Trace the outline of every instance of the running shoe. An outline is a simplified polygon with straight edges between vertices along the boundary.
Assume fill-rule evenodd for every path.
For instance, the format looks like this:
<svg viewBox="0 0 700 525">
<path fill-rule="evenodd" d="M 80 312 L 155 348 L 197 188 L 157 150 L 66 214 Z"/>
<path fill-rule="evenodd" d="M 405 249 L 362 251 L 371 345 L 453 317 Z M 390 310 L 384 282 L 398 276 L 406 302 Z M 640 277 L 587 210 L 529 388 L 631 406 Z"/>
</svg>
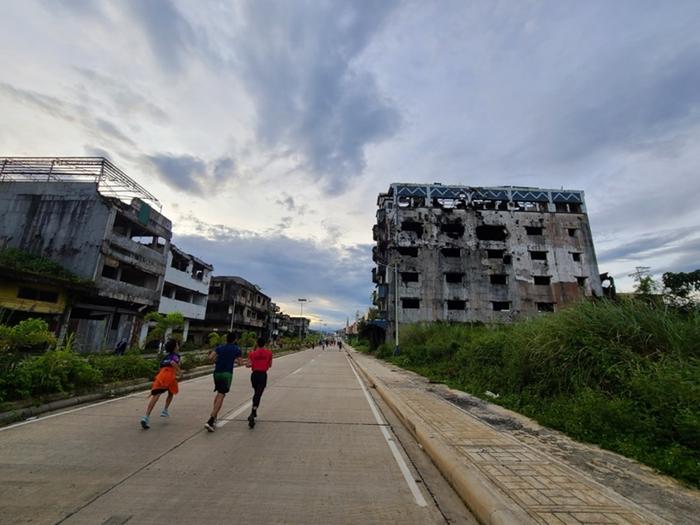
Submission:
<svg viewBox="0 0 700 525">
<path fill-rule="evenodd" d="M 248 418 L 248 423 L 250 428 L 254 428 L 255 424 L 255 418 L 252 413 Z"/>
<path fill-rule="evenodd" d="M 144 430 L 150 428 L 149 421 L 149 417 L 147 416 L 143 416 L 140 422 L 141 426 Z"/>
<path fill-rule="evenodd" d="M 214 432 L 216 429 L 215 424 L 215 420 L 214 418 L 210 418 L 204 425 L 208 432 Z"/>
<path fill-rule="evenodd" d="M 169 417 L 169 413 L 167 409 L 164 408 L 161 412 L 160 415 L 160 417 Z"/>
</svg>

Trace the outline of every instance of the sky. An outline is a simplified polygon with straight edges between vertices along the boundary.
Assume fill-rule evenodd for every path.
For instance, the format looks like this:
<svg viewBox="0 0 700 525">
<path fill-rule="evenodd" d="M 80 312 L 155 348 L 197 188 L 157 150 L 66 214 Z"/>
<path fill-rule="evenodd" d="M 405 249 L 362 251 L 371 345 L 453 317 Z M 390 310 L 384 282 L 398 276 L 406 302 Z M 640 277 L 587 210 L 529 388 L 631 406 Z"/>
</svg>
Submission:
<svg viewBox="0 0 700 525">
<path fill-rule="evenodd" d="M 63 156 L 105 156 L 157 197 L 173 224 L 175 245 L 213 264 L 217 275 L 239 275 L 254 282 L 289 314 L 299 313 L 298 298 L 308 298 L 305 310 L 316 328 L 338 328 L 370 305 L 372 232 L 378 195 L 396 181 L 484 186 L 515 185 L 584 190 L 600 270 L 615 275 L 619 289 L 632 289 L 631 274 L 637 266 L 648 266 L 657 278 L 665 271 L 692 271 L 700 264 L 700 1 L 535 1 L 253 0 L 2 0 L 3 29 L 0 33 L 0 155 Z"/>
</svg>

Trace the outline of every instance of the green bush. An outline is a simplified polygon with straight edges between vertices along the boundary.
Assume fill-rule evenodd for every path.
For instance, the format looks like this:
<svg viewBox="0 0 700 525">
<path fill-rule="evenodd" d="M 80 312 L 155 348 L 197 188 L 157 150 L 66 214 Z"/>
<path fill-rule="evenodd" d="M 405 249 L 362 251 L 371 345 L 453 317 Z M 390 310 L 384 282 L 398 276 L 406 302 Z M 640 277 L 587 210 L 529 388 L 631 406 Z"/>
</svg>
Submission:
<svg viewBox="0 0 700 525">
<path fill-rule="evenodd" d="M 419 324 L 408 326 L 402 331 L 400 357 L 392 357 L 392 348 L 383 344 L 377 351 L 377 355 L 430 377 L 483 397 L 486 391 L 499 393 L 498 402 L 581 440 L 592 442 L 635 458 L 688 482 L 700 486 L 700 316 L 697 312 L 684 314 L 645 302 L 631 301 L 616 303 L 602 301 L 580 303 L 555 314 L 542 316 L 510 325 Z"/>
</svg>

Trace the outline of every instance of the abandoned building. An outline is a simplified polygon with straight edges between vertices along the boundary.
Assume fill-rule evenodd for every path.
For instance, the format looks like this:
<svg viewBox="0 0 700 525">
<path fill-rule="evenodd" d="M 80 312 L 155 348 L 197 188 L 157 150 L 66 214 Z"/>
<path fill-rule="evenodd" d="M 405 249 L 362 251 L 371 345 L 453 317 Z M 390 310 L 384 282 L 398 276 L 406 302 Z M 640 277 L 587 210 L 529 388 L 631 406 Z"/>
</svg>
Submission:
<svg viewBox="0 0 700 525">
<path fill-rule="evenodd" d="M 182 341 L 187 341 L 190 323 L 193 320 L 201 320 L 205 319 L 211 274 L 213 270 L 213 266 L 179 249 L 171 243 L 169 251 L 162 294 L 158 309 L 158 313 L 167 314 L 173 312 L 179 312 L 184 316 L 185 321 L 182 333 Z M 143 329 L 141 335 L 141 342 L 145 341 L 148 329 Z"/>
<path fill-rule="evenodd" d="M 553 311 L 582 297 L 603 295 L 596 258 L 582 191 L 510 187 L 475 187 L 393 183 L 388 192 L 378 195 L 377 223 L 373 228 L 373 259 L 377 266 L 372 271 L 380 315 L 387 323 L 387 338 L 392 338 L 396 316 L 401 324 L 428 321 L 483 322 L 511 321 L 515 318 Z"/>
<path fill-rule="evenodd" d="M 104 158 L 52 158 L 0 157 L 0 249 L 13 248 L 53 260 L 82 280 L 91 283 L 90 291 L 74 298 L 69 311 L 65 312 L 61 335 L 67 331 L 74 333 L 76 348 L 88 350 L 111 349 L 121 339 L 134 343 L 139 337 L 143 313 L 159 304 L 170 246 L 171 221 L 159 213 L 160 205 L 156 198 Z"/>
<path fill-rule="evenodd" d="M 215 276 L 211 278 L 205 319 L 194 321 L 190 324 L 190 331 L 194 342 L 203 343 L 210 332 L 223 332 L 232 330 L 237 332 L 254 331 L 256 335 L 269 337 L 269 318 L 271 301 L 269 296 L 261 292 L 258 286 L 238 276 Z"/>
</svg>

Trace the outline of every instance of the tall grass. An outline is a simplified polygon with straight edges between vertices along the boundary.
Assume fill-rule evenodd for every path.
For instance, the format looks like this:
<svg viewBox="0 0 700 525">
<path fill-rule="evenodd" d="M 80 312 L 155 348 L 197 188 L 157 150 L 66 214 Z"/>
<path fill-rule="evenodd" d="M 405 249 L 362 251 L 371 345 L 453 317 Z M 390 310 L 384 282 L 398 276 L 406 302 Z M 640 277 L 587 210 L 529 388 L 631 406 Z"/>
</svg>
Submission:
<svg viewBox="0 0 700 525">
<path fill-rule="evenodd" d="M 401 343 L 402 355 L 391 359 L 399 364 L 479 396 L 488 390 L 500 394 L 497 402 L 534 418 L 544 424 L 563 431 L 575 438 L 594 443 L 637 459 L 689 483 L 700 486 L 700 314 L 685 315 L 641 302 L 630 301 L 621 303 L 601 302 L 583 302 L 557 313 L 509 325 L 482 326 L 437 324 L 413 325 L 404 329 Z M 389 358 L 388 353 L 380 348 L 380 356 Z"/>
</svg>

